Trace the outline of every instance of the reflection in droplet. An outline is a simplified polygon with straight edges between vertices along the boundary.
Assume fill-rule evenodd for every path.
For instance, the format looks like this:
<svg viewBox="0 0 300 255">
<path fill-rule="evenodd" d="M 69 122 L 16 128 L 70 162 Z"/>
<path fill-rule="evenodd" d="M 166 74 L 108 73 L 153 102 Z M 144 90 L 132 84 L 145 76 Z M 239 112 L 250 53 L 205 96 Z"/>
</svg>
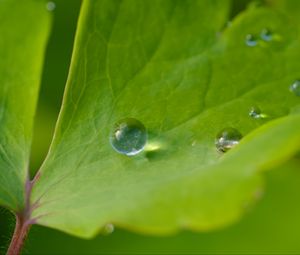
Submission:
<svg viewBox="0 0 300 255">
<path fill-rule="evenodd" d="M 147 133 L 146 129 L 143 124 L 139 121 L 133 118 L 127 118 L 121 120 L 115 124 L 112 132 L 110 136 L 110 142 L 113 148 L 119 153 L 129 156 L 133 156 L 141 152 L 144 148 L 146 144 L 147 140 Z"/>
<path fill-rule="evenodd" d="M 294 93 L 296 96 L 300 96 L 300 80 L 296 80 L 290 87 L 290 91 Z"/>
<path fill-rule="evenodd" d="M 252 47 L 253 47 L 257 46 L 258 42 L 257 38 L 253 35 L 252 34 L 248 34 L 246 37 L 246 41 L 245 41 L 247 46 Z"/>
<path fill-rule="evenodd" d="M 47 1 L 46 8 L 48 11 L 54 11 L 56 7 L 56 6 L 55 2 L 51 1 L 49 1 L 48 3 Z"/>
<path fill-rule="evenodd" d="M 265 28 L 261 31 L 261 34 L 260 35 L 262 40 L 267 41 L 267 42 L 272 41 L 273 37 L 273 34 L 269 29 Z"/>
<path fill-rule="evenodd" d="M 237 145 L 242 138 L 242 137 L 241 133 L 237 130 L 233 128 L 229 127 L 224 129 L 221 132 L 220 131 L 216 137 L 215 142 L 216 147 L 219 151 L 224 152 L 225 152 Z"/>
</svg>

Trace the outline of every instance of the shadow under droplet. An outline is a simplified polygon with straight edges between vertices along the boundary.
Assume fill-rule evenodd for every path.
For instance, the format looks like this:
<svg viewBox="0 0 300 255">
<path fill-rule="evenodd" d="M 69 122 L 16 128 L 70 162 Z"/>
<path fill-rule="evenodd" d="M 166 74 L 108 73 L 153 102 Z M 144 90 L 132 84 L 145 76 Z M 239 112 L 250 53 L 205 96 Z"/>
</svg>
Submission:
<svg viewBox="0 0 300 255">
<path fill-rule="evenodd" d="M 157 160 L 165 159 L 168 154 L 168 152 L 166 150 L 162 149 L 157 149 L 159 150 L 147 151 L 145 152 L 145 156 L 148 160 L 152 161 Z"/>
</svg>

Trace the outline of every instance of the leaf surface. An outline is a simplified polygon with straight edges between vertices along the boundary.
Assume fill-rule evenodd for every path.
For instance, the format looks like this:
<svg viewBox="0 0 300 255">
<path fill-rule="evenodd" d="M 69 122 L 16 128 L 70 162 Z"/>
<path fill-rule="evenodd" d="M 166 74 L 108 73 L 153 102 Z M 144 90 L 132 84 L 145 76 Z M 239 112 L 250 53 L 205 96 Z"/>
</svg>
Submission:
<svg viewBox="0 0 300 255">
<path fill-rule="evenodd" d="M 0 205 L 8 208 L 14 211 L 18 211 L 22 209 L 24 205 L 24 201 L 25 181 L 27 177 L 31 140 L 33 125 L 33 120 L 38 93 L 39 83 L 43 60 L 43 56 L 50 25 L 50 16 L 45 7 L 45 2 L 32 0 L 25 1 L 9 0 L 0 0 L 0 32 L 1 36 L 0 45 L 0 151 Z"/>
<path fill-rule="evenodd" d="M 177 253 L 188 254 L 244 254 L 248 253 L 259 254 L 271 254 L 276 252 L 282 254 L 297 254 L 300 249 L 299 237 L 300 233 L 300 223 L 298 220 L 300 212 L 299 195 L 300 190 L 299 165 L 299 158 L 294 160 L 290 160 L 286 163 L 277 169 L 273 169 L 264 174 L 265 190 L 263 193 L 259 192 L 257 196 L 264 195 L 259 203 L 254 207 L 247 208 L 247 212 L 241 221 L 227 228 L 216 231 L 211 231 L 207 233 L 192 233 L 188 231 L 183 231 L 176 235 L 162 237 L 139 235 L 116 229 L 114 233 L 108 237 L 104 238 L 100 234 L 97 238 L 90 240 L 83 240 L 46 228 L 38 226 L 34 226 L 34 231 L 31 232 L 30 241 L 27 246 L 27 250 L 34 254 L 42 254 L 46 249 L 49 254 L 64 253 L 87 253 L 89 254 L 101 252 L 107 254 L 118 253 L 139 254 L 143 254 L 146 249 L 148 253 L 154 254 L 158 253 L 171 254 Z"/>
<path fill-rule="evenodd" d="M 222 0 L 218 1 L 111 1 L 99 0 L 84 2 L 80 19 L 71 68 L 63 104 L 52 145 L 33 190 L 31 201 L 40 205 L 32 213 L 39 224 L 56 228 L 81 237 L 91 237 L 105 224 L 111 222 L 134 230 L 156 234 L 166 234 L 182 228 L 206 230 L 226 225 L 240 218 L 246 204 L 255 200 L 255 194 L 262 184 L 258 170 L 267 169 L 288 159 L 300 148 L 300 117 L 298 113 L 300 98 L 289 91 L 290 84 L 300 76 L 298 65 L 300 50 L 298 33 L 285 29 L 287 25 L 297 28 L 285 14 L 265 7 L 252 7 L 234 19 L 230 27 L 225 27 L 231 3 Z M 108 139 L 114 124 L 125 117 L 136 118 L 146 126 L 149 136 L 148 143 L 144 152 L 134 157 L 120 155 L 112 149 Z M 236 148 L 222 156 L 216 149 L 213 141 L 217 133 L 225 127 L 234 127 L 246 136 Z M 259 39 L 256 47 L 246 46 L 245 39 L 249 33 L 258 38 L 266 27 L 274 34 L 269 42 Z M 258 106 L 269 118 L 254 119 L 248 116 L 251 106 Z"/>
</svg>

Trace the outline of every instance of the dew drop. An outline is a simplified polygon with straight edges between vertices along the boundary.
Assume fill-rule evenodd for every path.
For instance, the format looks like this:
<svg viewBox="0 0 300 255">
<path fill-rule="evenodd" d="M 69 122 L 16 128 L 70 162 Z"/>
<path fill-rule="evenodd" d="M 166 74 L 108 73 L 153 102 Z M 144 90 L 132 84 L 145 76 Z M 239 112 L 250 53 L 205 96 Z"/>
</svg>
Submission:
<svg viewBox="0 0 300 255">
<path fill-rule="evenodd" d="M 249 112 L 249 116 L 255 119 L 263 119 L 268 117 L 268 115 L 263 113 L 262 113 L 260 108 L 256 106 L 254 106 L 250 108 Z"/>
<path fill-rule="evenodd" d="M 267 42 L 272 41 L 273 37 L 273 34 L 269 29 L 265 28 L 261 31 L 261 32 L 260 36 L 262 40 L 267 41 Z"/>
<path fill-rule="evenodd" d="M 55 2 L 51 1 L 49 1 L 48 3 L 47 1 L 46 8 L 48 11 L 54 11 L 56 7 L 56 6 Z"/>
<path fill-rule="evenodd" d="M 255 106 L 251 107 L 251 108 L 249 112 L 249 116 L 253 118 L 260 118 L 261 112 L 260 108 L 259 108 Z"/>
<path fill-rule="evenodd" d="M 290 91 L 294 93 L 296 96 L 300 96 L 300 80 L 296 80 L 290 87 Z"/>
<path fill-rule="evenodd" d="M 121 154 L 129 156 L 133 156 L 143 151 L 147 141 L 147 132 L 145 126 L 139 121 L 133 118 L 127 118 L 121 120 L 115 124 L 112 132 L 110 136 L 110 142 L 114 150 Z"/>
<path fill-rule="evenodd" d="M 253 47 L 257 46 L 258 42 L 257 38 L 253 35 L 252 34 L 248 34 L 246 37 L 246 41 L 245 41 L 247 46 L 252 47 Z"/>
<path fill-rule="evenodd" d="M 103 228 L 102 233 L 105 235 L 109 235 L 113 233 L 115 228 L 113 224 L 109 223 L 110 224 L 106 224 Z"/>
<path fill-rule="evenodd" d="M 216 135 L 215 144 L 217 149 L 222 152 L 226 152 L 230 149 L 237 145 L 242 138 L 242 137 L 241 133 L 237 130 L 233 128 L 226 128 L 219 132 L 217 136 Z"/>
</svg>

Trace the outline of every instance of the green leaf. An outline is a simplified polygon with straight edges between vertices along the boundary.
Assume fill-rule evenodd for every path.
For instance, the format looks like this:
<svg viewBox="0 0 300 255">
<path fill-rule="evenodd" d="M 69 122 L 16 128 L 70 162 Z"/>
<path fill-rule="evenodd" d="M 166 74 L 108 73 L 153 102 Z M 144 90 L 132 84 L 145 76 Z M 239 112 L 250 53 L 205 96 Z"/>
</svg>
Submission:
<svg viewBox="0 0 300 255">
<path fill-rule="evenodd" d="M 231 26 L 222 31 L 227 21 L 230 5 L 228 1 L 173 1 L 111 1 L 85 1 L 82 10 L 65 97 L 50 152 L 42 167 L 32 193 L 31 202 L 38 204 L 32 215 L 39 224 L 56 228 L 81 237 L 90 237 L 96 234 L 100 227 L 109 222 L 138 231 L 159 234 L 171 233 L 180 228 L 206 230 L 226 225 L 238 219 L 244 210 L 245 205 L 254 201 L 257 190 L 261 189 L 262 179 L 257 171 L 279 164 L 293 155 L 300 147 L 300 115 L 288 115 L 300 106 L 300 98 L 289 91 L 290 84 L 300 76 L 299 65 L 300 50 L 298 34 L 286 26 L 296 27 L 285 15 L 266 7 L 251 8 L 236 18 Z M 146 126 L 149 134 L 148 144 L 144 152 L 134 157 L 127 157 L 114 151 L 109 142 L 110 133 L 115 123 L 126 117 L 136 118 Z M 244 135 L 254 130 L 252 134 L 245 137 L 239 146 L 224 155 L 218 153 L 214 144 L 215 135 L 225 127 L 234 127 Z M 246 46 L 245 39 L 249 33 L 258 38 L 265 27 L 274 33 L 270 42 L 259 40 L 256 47 Z M 254 119 L 248 116 L 249 108 L 257 105 L 269 118 Z M 261 128 L 259 126 L 278 117 Z"/>
<path fill-rule="evenodd" d="M 14 211 L 20 211 L 24 205 L 25 182 L 27 177 L 34 113 L 37 99 L 43 56 L 50 25 L 50 16 L 45 7 L 45 2 L 32 0 L 25 1 L 9 0 L 0 0 L 0 32 L 1 36 L 0 45 L 0 138 L 0 205 L 8 208 Z"/>
<path fill-rule="evenodd" d="M 44 227 L 34 226 L 33 230 L 29 236 L 30 240 L 27 244 L 26 250 L 33 254 L 42 254 L 46 249 L 49 254 L 72 254 L 76 253 L 93 254 L 101 252 L 107 254 L 116 254 L 120 253 L 131 254 L 142 254 L 146 252 L 153 254 L 172 254 L 176 253 L 187 254 L 269 254 L 275 253 L 282 254 L 295 254 L 299 253 L 300 249 L 299 237 L 300 233 L 300 223 L 299 218 L 300 210 L 299 197 L 300 187 L 299 168 L 300 160 L 290 160 L 278 169 L 273 169 L 264 175 L 265 189 L 264 193 L 258 191 L 257 196 L 264 195 L 254 208 L 251 206 L 247 208 L 247 212 L 241 221 L 227 228 L 216 231 L 211 231 L 207 233 L 192 233 L 184 230 L 180 234 L 164 237 L 138 235 L 117 229 L 113 234 L 105 238 L 101 235 L 92 240 L 82 240 Z"/>
</svg>

